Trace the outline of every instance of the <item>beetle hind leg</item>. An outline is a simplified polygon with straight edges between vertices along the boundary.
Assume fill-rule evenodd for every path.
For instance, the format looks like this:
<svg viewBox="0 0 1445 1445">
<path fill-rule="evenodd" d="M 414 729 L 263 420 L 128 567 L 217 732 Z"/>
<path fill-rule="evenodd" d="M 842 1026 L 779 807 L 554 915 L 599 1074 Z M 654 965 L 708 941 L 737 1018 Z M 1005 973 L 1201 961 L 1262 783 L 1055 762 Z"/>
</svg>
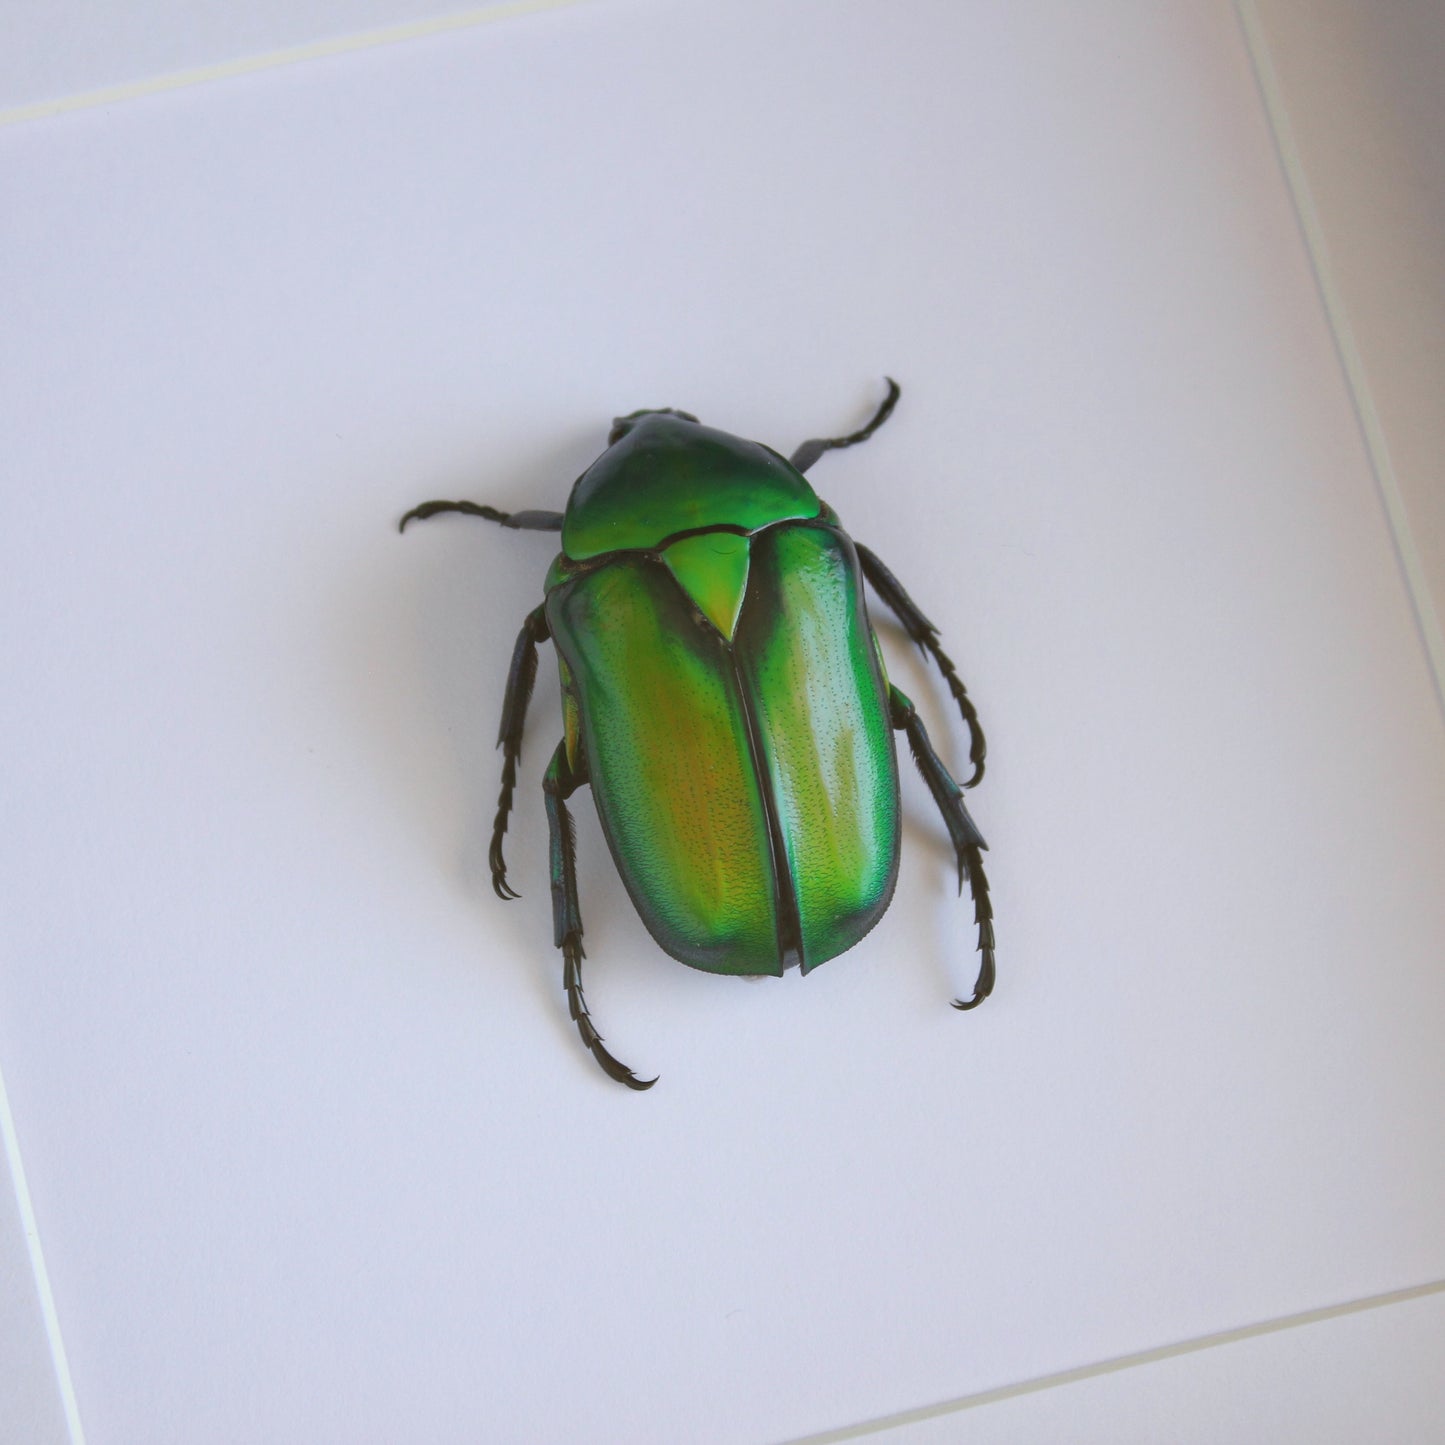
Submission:
<svg viewBox="0 0 1445 1445">
<path fill-rule="evenodd" d="M 892 573 L 870 549 L 854 543 L 863 573 L 878 595 L 894 613 L 913 641 L 931 656 L 945 680 L 969 731 L 970 739 L 969 759 L 974 772 L 962 787 L 971 788 L 984 776 L 986 741 L 975 707 L 956 671 L 955 665 L 940 646 L 938 629 L 923 613 Z"/>
<path fill-rule="evenodd" d="M 966 879 L 969 885 L 978 931 L 978 948 L 981 958 L 972 998 L 967 1001 L 953 1000 L 953 1007 L 964 1010 L 976 1007 L 988 997 L 994 987 L 995 974 L 993 914 L 987 878 L 982 865 L 981 852 L 988 847 L 963 802 L 962 791 L 936 753 L 912 702 L 896 687 L 889 688 L 893 727 L 906 733 L 912 756 L 940 811 L 955 849 L 960 894 Z"/>
<path fill-rule="evenodd" d="M 545 775 L 543 784 L 550 835 L 550 865 L 554 918 L 554 944 L 564 952 L 564 983 L 570 1014 L 585 1045 L 607 1076 L 637 1091 L 650 1089 L 657 1079 L 641 1080 L 606 1049 L 587 1008 L 581 982 L 582 932 L 575 869 L 575 826 L 564 801 L 586 779 L 584 771 L 569 766 L 565 741 L 559 744 Z"/>
</svg>

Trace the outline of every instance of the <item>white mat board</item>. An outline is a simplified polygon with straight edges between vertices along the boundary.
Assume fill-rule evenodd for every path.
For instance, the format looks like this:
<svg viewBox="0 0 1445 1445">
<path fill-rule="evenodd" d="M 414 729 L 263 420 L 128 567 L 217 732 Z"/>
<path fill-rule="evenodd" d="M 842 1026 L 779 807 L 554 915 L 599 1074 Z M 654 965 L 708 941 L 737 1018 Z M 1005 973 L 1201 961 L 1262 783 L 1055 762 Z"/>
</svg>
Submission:
<svg viewBox="0 0 1445 1445">
<path fill-rule="evenodd" d="M 0 1040 L 84 1417 L 94 1439 L 376 1440 L 778 1439 L 1445 1274 L 1439 870 L 1445 839 L 1445 736 L 1392 549 L 1232 15 L 1188 5 L 668 7 L 603 5 L 12 130 L 0 138 L 0 271 L 19 287 L 0 345 L 10 507 L 4 534 L 4 911 L 0 918 Z M 894 909 L 864 945 L 809 977 L 748 986 L 691 972 L 659 956 L 627 906 L 585 797 L 578 809 L 591 1004 L 612 1046 L 663 1082 L 644 1098 L 609 1085 L 581 1053 L 559 997 L 538 779 L 561 722 L 545 658 L 510 855 L 522 902 L 497 904 L 484 873 L 498 762 L 490 749 L 515 628 L 538 599 L 550 545 L 454 518 L 396 537 L 399 511 L 433 494 L 555 507 L 619 410 L 671 404 L 779 446 L 863 419 L 887 369 L 907 388 L 896 418 L 868 447 L 818 463 L 816 484 L 942 625 L 990 730 L 992 766 L 974 810 L 990 841 L 1003 973 L 996 999 L 968 1018 L 946 1008 L 972 977 L 971 931 L 925 791 L 908 777 L 905 859 Z M 885 626 L 895 673 L 952 757 L 960 738 L 933 682 Z"/>
</svg>

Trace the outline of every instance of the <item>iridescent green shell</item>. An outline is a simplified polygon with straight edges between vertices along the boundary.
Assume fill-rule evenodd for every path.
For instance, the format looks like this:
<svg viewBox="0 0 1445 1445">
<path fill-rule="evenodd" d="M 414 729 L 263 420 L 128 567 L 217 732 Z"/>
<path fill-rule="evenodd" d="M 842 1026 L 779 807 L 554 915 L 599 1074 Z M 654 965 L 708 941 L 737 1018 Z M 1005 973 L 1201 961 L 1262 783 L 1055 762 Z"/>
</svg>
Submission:
<svg viewBox="0 0 1445 1445">
<path fill-rule="evenodd" d="M 553 565 L 546 606 L 549 628 L 564 665 L 566 707 L 574 715 L 602 825 L 622 878 L 646 926 L 667 953 L 695 967 L 730 974 L 777 974 L 796 961 L 806 970 L 852 946 L 878 921 L 890 901 L 897 870 L 899 835 L 898 785 L 886 687 L 865 608 L 856 554 L 846 534 L 832 524 L 784 518 L 743 537 L 734 532 L 706 533 L 720 548 L 689 547 L 680 559 L 652 533 L 650 546 L 614 552 L 598 566 Z M 719 508 L 732 521 L 746 513 L 724 495 Z"/>
</svg>

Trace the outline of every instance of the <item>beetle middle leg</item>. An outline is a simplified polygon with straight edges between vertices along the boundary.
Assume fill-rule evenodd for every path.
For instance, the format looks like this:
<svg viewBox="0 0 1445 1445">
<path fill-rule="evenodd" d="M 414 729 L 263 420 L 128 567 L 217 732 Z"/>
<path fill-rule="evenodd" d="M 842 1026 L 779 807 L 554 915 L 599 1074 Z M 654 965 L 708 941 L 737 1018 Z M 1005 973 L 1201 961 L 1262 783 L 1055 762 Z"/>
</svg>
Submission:
<svg viewBox="0 0 1445 1445">
<path fill-rule="evenodd" d="M 970 789 L 984 776 L 986 741 L 976 710 L 952 661 L 942 649 L 938 640 L 939 630 L 923 613 L 893 574 L 871 550 L 860 544 L 854 543 L 863 573 L 878 595 L 894 613 L 913 641 L 932 657 L 943 676 L 969 730 L 970 740 L 969 760 L 974 772 L 962 786 Z"/>
<path fill-rule="evenodd" d="M 526 618 L 515 645 L 506 688 L 497 745 L 503 749 L 502 785 L 493 827 L 489 856 L 493 887 L 498 897 L 505 900 L 519 896 L 507 881 L 502 845 L 512 804 L 521 749 L 526 712 L 534 686 L 538 666 L 537 645 L 550 637 L 544 606 L 539 606 Z"/>
<path fill-rule="evenodd" d="M 576 881 L 574 824 L 564 801 L 587 779 L 584 762 L 575 769 L 568 763 L 566 741 L 558 744 L 543 781 L 550 836 L 550 867 L 554 917 L 554 942 L 564 955 L 564 983 L 571 1015 L 585 1045 L 609 1077 L 635 1090 L 647 1090 L 658 1080 L 642 1080 L 607 1051 L 586 1007 L 581 981 L 582 929 Z"/>
<path fill-rule="evenodd" d="M 906 733 L 913 758 L 943 817 L 956 853 L 960 893 L 966 877 L 974 905 L 981 960 L 972 998 L 966 1002 L 954 1000 L 953 1007 L 968 1010 L 983 1002 L 993 990 L 995 977 L 993 914 L 987 879 L 982 866 L 981 851 L 988 847 L 963 802 L 962 791 L 935 751 L 912 702 L 895 686 L 890 686 L 890 703 L 893 727 Z"/>
</svg>

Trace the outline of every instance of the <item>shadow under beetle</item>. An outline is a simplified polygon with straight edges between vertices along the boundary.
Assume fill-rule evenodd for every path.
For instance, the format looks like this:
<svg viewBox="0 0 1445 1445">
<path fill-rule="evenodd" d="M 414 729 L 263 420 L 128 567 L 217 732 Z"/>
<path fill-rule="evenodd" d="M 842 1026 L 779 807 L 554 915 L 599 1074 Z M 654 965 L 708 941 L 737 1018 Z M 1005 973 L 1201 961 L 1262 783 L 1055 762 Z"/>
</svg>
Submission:
<svg viewBox="0 0 1445 1445">
<path fill-rule="evenodd" d="M 895 890 L 900 842 L 900 800 L 892 730 L 900 730 L 942 815 L 973 901 L 981 962 L 972 998 L 953 1007 L 971 1009 L 988 997 L 995 979 L 992 909 L 980 852 L 986 845 L 909 699 L 890 682 L 864 597 L 864 577 L 939 668 L 970 732 L 971 787 L 984 773 L 985 742 L 975 711 L 934 627 L 879 558 L 849 537 L 803 475 L 826 451 L 863 442 L 889 418 L 901 391 L 890 378 L 887 397 L 866 426 L 846 436 L 806 441 L 786 460 L 771 448 L 703 426 L 686 411 L 644 409 L 614 421 L 607 448 L 573 485 L 565 511 L 504 512 L 471 502 L 430 501 L 410 510 L 399 524 L 454 511 L 517 529 L 562 533 L 562 546 L 545 579 L 545 601 L 526 617 L 513 654 L 501 718 L 502 786 L 489 851 L 497 896 L 512 899 L 502 852 L 540 641 L 555 642 L 565 729 L 544 776 L 556 944 L 564 955 L 564 986 L 581 1038 L 608 1076 L 638 1091 L 652 1086 L 607 1052 L 584 1004 L 573 823 L 565 799 L 589 782 L 616 866 L 644 923 L 664 951 L 687 965 L 722 975 L 779 975 L 796 963 L 805 972 L 855 945 L 881 919 Z"/>
</svg>

